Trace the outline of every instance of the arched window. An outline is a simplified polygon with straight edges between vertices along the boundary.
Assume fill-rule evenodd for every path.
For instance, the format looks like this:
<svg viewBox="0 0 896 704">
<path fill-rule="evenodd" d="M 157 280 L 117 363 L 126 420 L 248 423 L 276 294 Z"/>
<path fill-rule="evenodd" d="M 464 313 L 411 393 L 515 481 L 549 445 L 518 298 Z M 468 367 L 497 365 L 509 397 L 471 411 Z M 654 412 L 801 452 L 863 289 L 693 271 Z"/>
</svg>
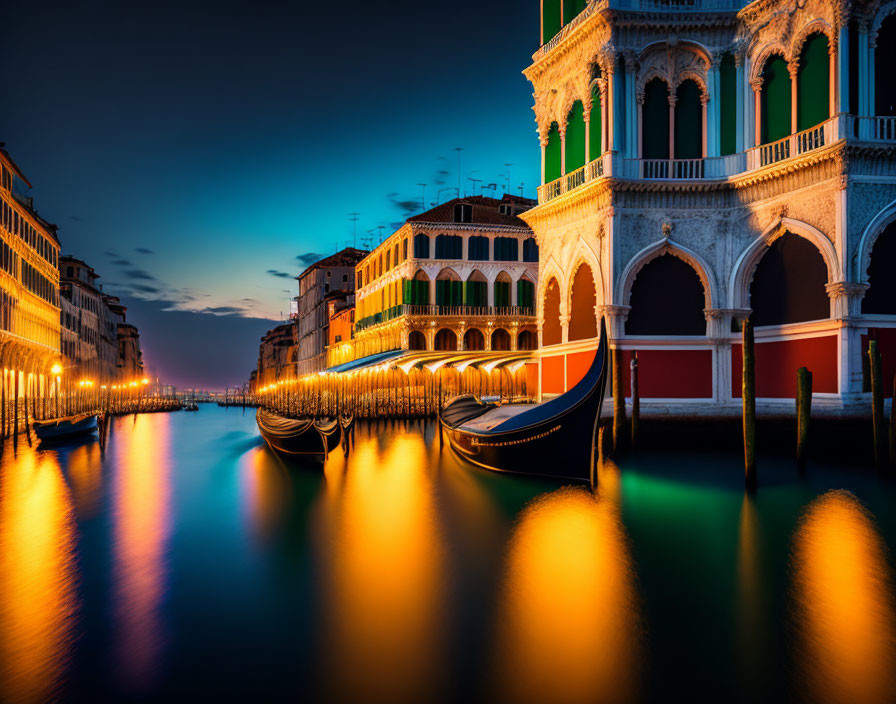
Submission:
<svg viewBox="0 0 896 704">
<path fill-rule="evenodd" d="M 491 342 L 491 350 L 504 351 L 510 350 L 510 344 L 511 340 L 508 332 L 502 328 L 498 328 L 492 333 Z"/>
<path fill-rule="evenodd" d="M 875 103 L 874 107 L 876 116 L 896 116 L 896 77 L 893 73 L 896 62 L 896 14 L 890 14 L 882 23 L 877 38 L 876 47 L 874 51 L 875 67 Z"/>
<path fill-rule="evenodd" d="M 502 308 L 511 306 L 511 278 L 506 272 L 501 271 L 496 278 L 494 285 L 494 290 L 493 294 L 494 304 L 495 308 Z"/>
<path fill-rule="evenodd" d="M 780 55 L 767 58 L 762 75 L 762 84 L 760 98 L 761 120 L 761 142 L 766 143 L 773 142 L 788 136 L 791 132 L 791 81 L 788 70 L 787 63 Z"/>
<path fill-rule="evenodd" d="M 487 306 L 487 279 L 480 271 L 474 270 L 470 275 L 465 283 L 464 302 L 465 305 L 475 307 L 483 307 Z"/>
<path fill-rule="evenodd" d="M 878 237 L 872 249 L 868 273 L 870 286 L 863 299 L 861 309 L 864 314 L 896 314 L 896 278 L 893 274 L 893 264 L 896 260 L 896 223 L 891 223 Z"/>
<path fill-rule="evenodd" d="M 472 236 L 468 238 L 468 260 L 477 261 L 489 261 L 489 241 L 487 237 L 481 236 Z"/>
<path fill-rule="evenodd" d="M 419 259 L 428 259 L 430 256 L 430 239 L 428 235 L 424 234 L 418 234 L 414 236 L 414 258 Z"/>
<path fill-rule="evenodd" d="M 570 316 L 568 341 L 589 339 L 597 336 L 597 324 L 595 311 L 596 299 L 592 270 L 587 264 L 582 264 L 577 270 L 573 279 L 571 290 Z"/>
<path fill-rule="evenodd" d="M 426 350 L 426 339 L 424 334 L 418 330 L 414 330 L 410 332 L 408 340 L 408 348 L 415 351 Z"/>
<path fill-rule="evenodd" d="M 544 303 L 542 337 L 544 346 L 558 344 L 562 341 L 562 337 L 560 321 L 560 288 L 556 279 L 552 278 L 547 284 L 544 295 Z"/>
<path fill-rule="evenodd" d="M 829 89 L 830 62 L 828 52 L 828 39 L 823 33 L 810 35 L 806 41 L 801 52 L 797 80 L 797 131 L 808 129 L 830 118 Z"/>
<path fill-rule="evenodd" d="M 669 132 L 669 90 L 667 84 L 662 79 L 654 78 L 646 84 L 644 92 L 644 101 L 642 109 L 642 156 L 646 159 L 668 159 L 670 155 Z"/>
<path fill-rule="evenodd" d="M 458 260 L 462 258 L 462 248 L 463 246 L 462 237 L 458 235 L 447 235 L 441 234 L 436 236 L 435 247 L 435 259 L 445 259 Z"/>
<path fill-rule="evenodd" d="M 627 335 L 705 335 L 706 331 L 704 287 L 697 273 L 691 265 L 668 253 L 649 261 L 638 273 L 633 283 L 630 299 L 631 309 L 624 327 Z"/>
<path fill-rule="evenodd" d="M 542 0 L 542 44 L 546 43 L 560 31 L 562 23 L 561 6 L 562 8 L 561 0 Z"/>
<path fill-rule="evenodd" d="M 536 335 L 533 332 L 526 330 L 519 332 L 517 346 L 518 350 L 532 350 L 536 349 L 537 343 Z"/>
<path fill-rule="evenodd" d="M 830 314 L 830 302 L 825 287 L 828 281 L 827 270 L 824 260 L 815 245 L 806 239 L 788 232 L 776 240 L 766 251 L 756 268 L 750 288 L 751 318 L 755 326 L 779 325 L 828 318 Z"/>
<path fill-rule="evenodd" d="M 524 308 L 534 308 L 535 292 L 535 284 L 526 278 L 522 278 L 517 281 L 517 306 Z"/>
<path fill-rule="evenodd" d="M 548 136 L 548 142 L 544 149 L 544 157 L 545 161 L 544 170 L 546 183 L 556 180 L 562 175 L 561 170 L 561 142 L 558 124 L 555 122 L 551 124 Z"/>
<path fill-rule="evenodd" d="M 534 237 L 528 237 L 523 242 L 523 262 L 538 262 L 538 256 L 539 252 L 537 243 Z"/>
<path fill-rule="evenodd" d="M 448 351 L 457 350 L 457 335 L 452 331 L 446 328 L 442 328 L 436 334 L 434 340 L 434 349 L 438 351 Z"/>
<path fill-rule="evenodd" d="M 676 159 L 694 159 L 703 157 L 703 112 L 700 86 L 694 81 L 689 79 L 680 83 L 676 90 L 675 119 L 675 132 L 674 155 Z"/>
<path fill-rule="evenodd" d="M 582 167 L 586 163 L 584 107 L 581 101 L 575 101 L 567 117 L 567 122 L 565 138 L 565 172 L 569 173 Z"/>
<path fill-rule="evenodd" d="M 430 282 L 428 277 L 422 270 L 418 270 L 415 274 L 413 279 L 409 281 L 405 281 L 404 303 L 412 305 L 429 305 L 429 292 Z"/>
<path fill-rule="evenodd" d="M 589 153 L 588 157 L 589 161 L 596 159 L 603 153 L 602 138 L 602 118 L 601 99 L 599 86 L 595 83 L 592 87 L 591 91 L 592 101 L 589 124 Z"/>
<path fill-rule="evenodd" d="M 438 275 L 436 281 L 436 305 L 443 306 L 459 306 L 463 304 L 463 284 L 456 272 L 450 269 L 443 269 Z"/>
<path fill-rule="evenodd" d="M 463 339 L 463 345 L 465 350 L 484 350 L 485 346 L 484 334 L 476 328 L 467 329 Z"/>
<path fill-rule="evenodd" d="M 494 261 L 518 261 L 518 239 L 511 237 L 495 237 L 493 246 L 494 252 Z"/>
<path fill-rule="evenodd" d="M 719 75 L 720 151 L 721 155 L 727 155 L 735 153 L 737 149 L 737 118 L 736 114 L 737 96 L 736 65 L 733 53 L 727 52 L 723 56 L 720 66 Z"/>
</svg>

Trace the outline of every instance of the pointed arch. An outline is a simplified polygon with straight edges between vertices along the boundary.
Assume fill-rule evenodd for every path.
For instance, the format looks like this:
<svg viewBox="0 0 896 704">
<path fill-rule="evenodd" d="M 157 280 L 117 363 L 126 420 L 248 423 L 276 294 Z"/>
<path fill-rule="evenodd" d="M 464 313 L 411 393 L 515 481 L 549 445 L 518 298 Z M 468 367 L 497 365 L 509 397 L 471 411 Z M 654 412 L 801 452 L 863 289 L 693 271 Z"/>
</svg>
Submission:
<svg viewBox="0 0 896 704">
<path fill-rule="evenodd" d="M 561 291 L 559 281 L 553 275 L 545 285 L 541 305 L 541 318 L 543 322 L 542 335 L 542 342 L 544 346 L 559 344 L 562 340 L 562 331 L 560 321 L 560 313 Z"/>
<path fill-rule="evenodd" d="M 719 295 L 714 273 L 708 263 L 702 257 L 692 250 L 670 239 L 663 239 L 644 248 L 634 255 L 620 276 L 617 297 L 617 305 L 629 306 L 630 301 L 631 289 L 638 272 L 650 261 L 666 254 L 670 254 L 686 262 L 695 270 L 703 285 L 706 309 L 716 308 Z"/>
<path fill-rule="evenodd" d="M 827 269 L 828 283 L 842 282 L 841 269 L 837 255 L 832 243 L 822 232 L 807 223 L 783 217 L 771 225 L 745 248 L 735 263 L 729 281 L 728 294 L 729 308 L 749 309 L 750 286 L 757 266 L 768 247 L 787 232 L 803 237 L 813 243 L 821 254 Z"/>
<path fill-rule="evenodd" d="M 511 305 L 512 278 L 506 271 L 502 270 L 496 275 L 493 285 L 493 305 L 497 308 L 505 308 Z"/>
<path fill-rule="evenodd" d="M 853 269 L 854 281 L 861 283 L 868 283 L 871 252 L 877 239 L 891 223 L 896 222 L 896 200 L 893 200 L 876 215 L 865 228 L 853 257 L 854 262 Z M 896 2 L 893 7 L 896 9 Z"/>
<path fill-rule="evenodd" d="M 579 263 L 571 279 L 569 290 L 569 308 L 570 314 L 568 339 L 571 341 L 585 339 L 590 339 L 597 336 L 597 324 L 595 308 L 597 304 L 597 294 L 594 275 L 590 266 L 583 261 Z"/>
</svg>

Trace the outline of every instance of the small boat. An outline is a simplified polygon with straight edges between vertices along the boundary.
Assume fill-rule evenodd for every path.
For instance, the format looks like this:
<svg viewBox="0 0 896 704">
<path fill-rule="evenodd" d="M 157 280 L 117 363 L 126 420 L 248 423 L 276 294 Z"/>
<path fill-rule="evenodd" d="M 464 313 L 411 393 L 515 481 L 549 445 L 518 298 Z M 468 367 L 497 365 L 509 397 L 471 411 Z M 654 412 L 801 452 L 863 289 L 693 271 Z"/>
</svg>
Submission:
<svg viewBox="0 0 896 704">
<path fill-rule="evenodd" d="M 550 477 L 560 479 L 590 481 L 596 456 L 598 427 L 608 372 L 608 340 L 605 321 L 602 320 L 599 345 L 593 361 L 583 379 L 567 392 L 547 402 L 535 405 L 485 403 L 470 395 L 459 396 L 451 401 L 440 413 L 439 420 L 452 448 L 466 460 L 492 470 Z"/>
<path fill-rule="evenodd" d="M 199 410 L 198 405 L 196 402 L 188 402 L 187 404 L 183 406 L 183 410 L 188 412 L 197 411 Z"/>
<path fill-rule="evenodd" d="M 325 420 L 315 420 L 310 418 L 296 419 L 287 418 L 260 408 L 255 416 L 261 435 L 272 450 L 285 458 L 323 461 L 332 449 L 337 447 L 341 438 L 341 424 L 339 419 Z"/>
<path fill-rule="evenodd" d="M 98 429 L 98 419 L 96 414 L 87 413 L 74 415 L 51 420 L 39 421 L 34 421 L 32 425 L 36 436 L 42 442 L 65 439 L 75 436 L 91 433 Z"/>
</svg>

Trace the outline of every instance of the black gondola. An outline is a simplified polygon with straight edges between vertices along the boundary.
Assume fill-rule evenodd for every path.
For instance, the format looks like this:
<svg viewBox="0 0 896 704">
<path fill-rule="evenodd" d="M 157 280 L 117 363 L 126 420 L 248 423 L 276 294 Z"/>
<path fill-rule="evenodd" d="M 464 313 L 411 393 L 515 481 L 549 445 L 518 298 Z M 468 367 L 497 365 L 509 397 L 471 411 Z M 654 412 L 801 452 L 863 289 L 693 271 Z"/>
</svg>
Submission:
<svg viewBox="0 0 896 704">
<path fill-rule="evenodd" d="M 36 435 L 41 442 L 49 442 L 68 439 L 74 436 L 90 434 L 97 430 L 98 426 L 97 413 L 85 413 L 78 415 L 74 415 L 46 421 L 33 421 L 32 426 Z"/>
<path fill-rule="evenodd" d="M 608 372 L 608 340 L 605 321 L 601 320 L 600 342 L 592 364 L 581 381 L 565 393 L 547 402 L 536 405 L 500 405 L 478 401 L 475 397 L 467 395 L 454 398 L 440 413 L 440 422 L 452 448 L 464 459 L 492 470 L 590 482 L 597 451 L 597 435 Z"/>
<path fill-rule="evenodd" d="M 341 425 L 339 420 L 290 419 L 260 408 L 256 415 L 256 420 L 262 436 L 270 448 L 275 452 L 285 458 L 310 461 L 323 461 L 332 449 L 338 446 L 341 438 Z"/>
</svg>

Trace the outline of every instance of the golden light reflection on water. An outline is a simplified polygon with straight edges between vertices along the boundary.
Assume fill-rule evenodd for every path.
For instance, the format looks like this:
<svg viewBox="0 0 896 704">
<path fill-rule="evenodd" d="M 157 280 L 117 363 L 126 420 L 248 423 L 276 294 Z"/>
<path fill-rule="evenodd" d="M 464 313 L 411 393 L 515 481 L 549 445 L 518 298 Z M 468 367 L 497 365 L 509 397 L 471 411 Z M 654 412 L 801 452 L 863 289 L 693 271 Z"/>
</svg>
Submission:
<svg viewBox="0 0 896 704">
<path fill-rule="evenodd" d="M 160 413 L 123 418 L 119 422 L 127 425 L 114 435 L 114 540 L 115 566 L 114 571 L 118 646 L 116 652 L 120 662 L 121 675 L 129 688 L 139 689 L 151 681 L 160 655 L 163 635 L 159 614 L 165 588 L 167 538 L 170 530 L 169 483 L 170 461 L 169 414 Z"/>
<path fill-rule="evenodd" d="M 798 609 L 799 664 L 806 682 L 808 698 L 817 702 L 867 704 L 896 700 L 896 617 L 893 600 L 893 584 L 884 544 L 870 515 L 850 492 L 832 491 L 821 496 L 809 505 L 797 529 L 793 542 L 794 592 Z"/>
<path fill-rule="evenodd" d="M 101 508 L 102 490 L 102 468 L 100 447 L 98 442 L 87 442 L 76 447 L 68 453 L 66 460 L 66 470 L 74 499 L 75 507 L 79 519 L 83 520 L 94 517 Z"/>
<path fill-rule="evenodd" d="M 616 498 L 619 490 L 618 472 L 605 466 L 600 477 L 601 489 L 597 496 L 583 488 L 566 487 L 536 498 L 520 515 L 509 549 L 503 593 L 499 609 L 500 621 L 497 653 L 498 689 L 508 700 L 539 702 L 625 702 L 636 698 L 640 648 L 638 608 L 631 560 Z"/>
<path fill-rule="evenodd" d="M 280 523 L 288 503 L 287 498 L 290 493 L 291 475 L 280 459 L 264 447 L 259 446 L 246 453 L 241 461 L 241 471 L 242 495 L 247 519 L 255 536 L 259 541 L 264 542 L 271 537 Z"/>
<path fill-rule="evenodd" d="M 438 636 L 443 630 L 443 604 L 444 561 L 442 541 L 435 510 L 434 484 L 428 468 L 424 439 L 417 433 L 396 431 L 383 448 L 375 435 L 363 436 L 359 430 L 356 445 L 347 465 L 338 457 L 332 457 L 326 468 L 327 488 L 319 515 L 325 576 L 323 586 L 325 658 L 328 679 L 323 688 L 349 700 L 380 701 L 427 701 L 440 686 L 442 645 Z"/>
<path fill-rule="evenodd" d="M 754 498 L 745 492 L 741 507 L 738 540 L 737 564 L 738 570 L 738 591 L 739 641 L 741 658 L 742 680 L 746 689 L 758 693 L 761 686 L 760 674 L 763 665 L 762 656 L 765 651 L 763 629 L 765 604 L 762 580 L 762 564 L 760 551 L 759 520 Z"/>
<path fill-rule="evenodd" d="M 0 470 L 0 612 L 0 701 L 33 702 L 50 700 L 63 675 L 67 663 L 76 606 L 76 566 L 74 561 L 76 532 L 70 494 L 54 454 L 39 454 L 21 444 L 17 456 L 8 454 Z"/>
</svg>

